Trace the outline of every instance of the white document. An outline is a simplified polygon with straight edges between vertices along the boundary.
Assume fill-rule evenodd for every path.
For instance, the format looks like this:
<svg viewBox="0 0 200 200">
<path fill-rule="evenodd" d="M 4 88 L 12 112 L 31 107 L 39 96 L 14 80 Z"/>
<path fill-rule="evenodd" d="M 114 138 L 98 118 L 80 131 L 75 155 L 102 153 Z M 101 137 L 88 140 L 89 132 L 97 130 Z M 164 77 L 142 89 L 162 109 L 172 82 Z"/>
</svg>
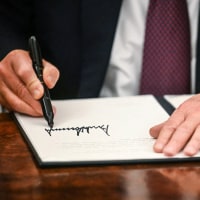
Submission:
<svg viewBox="0 0 200 200">
<path fill-rule="evenodd" d="M 191 95 L 165 95 L 164 98 L 176 108 L 185 101 L 191 97 L 193 96 Z"/>
<path fill-rule="evenodd" d="M 48 126 L 44 118 L 35 118 L 15 113 L 15 116 L 21 128 L 24 135 L 32 149 L 36 158 L 40 165 L 63 165 L 86 164 L 96 164 L 139 162 L 148 162 L 159 160 L 166 160 L 171 159 L 160 153 L 153 152 L 153 145 L 155 141 L 149 134 L 149 128 L 164 121 L 169 117 L 165 110 L 160 105 L 153 96 L 147 95 L 145 96 L 124 97 L 114 98 L 105 98 L 78 100 L 71 100 L 53 101 L 52 104 L 56 106 L 57 110 L 54 121 L 54 126 L 52 131 Z M 173 159 L 186 158 L 181 152 Z"/>
</svg>

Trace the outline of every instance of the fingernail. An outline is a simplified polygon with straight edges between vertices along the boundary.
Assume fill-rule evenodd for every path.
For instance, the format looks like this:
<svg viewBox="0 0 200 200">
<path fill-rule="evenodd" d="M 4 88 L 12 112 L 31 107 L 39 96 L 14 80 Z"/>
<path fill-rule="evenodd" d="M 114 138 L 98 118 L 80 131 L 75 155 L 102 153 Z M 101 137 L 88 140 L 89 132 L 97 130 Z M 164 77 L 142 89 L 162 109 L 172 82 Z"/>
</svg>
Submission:
<svg viewBox="0 0 200 200">
<path fill-rule="evenodd" d="M 192 156 L 193 155 L 196 153 L 196 149 L 194 147 L 190 146 L 188 148 L 187 146 L 184 150 L 184 154 Z"/>
<path fill-rule="evenodd" d="M 48 84 L 50 88 L 54 87 L 55 83 L 55 78 L 51 76 L 48 76 L 47 78 Z"/>
<path fill-rule="evenodd" d="M 33 92 L 33 97 L 36 99 L 40 98 L 40 91 L 37 89 L 36 88 Z"/>
<path fill-rule="evenodd" d="M 171 156 L 175 155 L 175 149 L 171 147 L 167 147 L 163 149 L 163 153 L 167 156 Z"/>
<path fill-rule="evenodd" d="M 160 143 L 156 143 L 154 147 L 155 150 L 159 152 L 161 152 L 162 151 L 164 146 L 162 146 L 164 145 Z"/>
<path fill-rule="evenodd" d="M 54 80 L 53 79 L 52 76 L 48 76 L 47 78 L 50 83 Z"/>
</svg>

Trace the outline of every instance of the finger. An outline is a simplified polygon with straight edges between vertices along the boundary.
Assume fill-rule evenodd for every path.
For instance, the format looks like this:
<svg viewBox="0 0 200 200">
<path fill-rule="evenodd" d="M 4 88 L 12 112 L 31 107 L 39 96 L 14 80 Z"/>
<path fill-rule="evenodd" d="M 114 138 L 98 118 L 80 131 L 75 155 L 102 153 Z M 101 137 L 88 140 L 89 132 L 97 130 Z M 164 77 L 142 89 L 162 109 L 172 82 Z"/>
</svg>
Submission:
<svg viewBox="0 0 200 200">
<path fill-rule="evenodd" d="M 163 150 L 166 145 L 169 141 L 174 133 L 176 129 L 184 120 L 184 114 L 178 110 L 176 110 L 166 122 L 160 126 L 159 126 L 157 130 L 160 132 L 152 133 L 157 136 L 157 139 L 153 147 L 155 152 L 163 152 Z M 153 130 L 156 131 L 156 129 Z"/>
<path fill-rule="evenodd" d="M 163 153 L 168 156 L 172 156 L 176 154 L 180 151 L 182 150 L 194 133 L 197 126 L 198 126 L 199 122 L 198 114 L 192 114 L 187 117 L 184 122 L 179 125 L 174 132 L 172 136 L 168 142 L 165 146 L 163 150 Z"/>
<path fill-rule="evenodd" d="M 150 128 L 150 132 L 149 130 L 151 136 L 154 138 L 158 138 L 159 135 L 162 128 L 166 122 L 163 122 L 163 123 L 153 126 L 155 127 Z"/>
<path fill-rule="evenodd" d="M 28 104 L 17 96 L 11 91 L 9 89 L 4 87 L 2 91 L 1 89 L 0 99 L 1 105 L 5 106 L 8 110 L 11 110 L 22 113 L 34 116 L 42 116 L 41 107 L 38 101 L 37 101 L 32 98 L 31 103 Z"/>
<path fill-rule="evenodd" d="M 48 62 L 44 60 L 43 61 L 44 68 L 43 73 L 43 77 L 44 81 L 48 88 L 53 88 L 58 80 L 60 75 L 59 71 L 58 70 L 55 66 Z"/>
<path fill-rule="evenodd" d="M 198 125 L 193 135 L 188 143 L 184 149 L 184 154 L 190 156 L 192 156 L 196 154 L 200 149 L 200 125 Z"/>
<path fill-rule="evenodd" d="M 14 79 L 13 79 L 15 74 L 15 78 L 20 79 L 28 89 L 32 95 L 35 99 L 39 99 L 43 94 L 43 88 L 35 73 L 33 69 L 31 60 L 29 55 L 27 51 L 19 50 L 12 50 L 1 62 L 0 72 L 2 76 L 1 77 L 4 81 L 11 88 Z"/>
<path fill-rule="evenodd" d="M 13 73 L 13 77 L 15 73 L 16 74 L 18 78 L 22 81 L 29 91 L 34 98 L 37 99 L 41 98 L 41 97 L 43 94 L 43 88 L 39 80 L 36 75 L 32 66 L 32 62 L 28 54 L 24 54 L 24 56 L 20 58 L 20 57 L 16 60 L 19 62 L 13 62 L 11 65 L 13 69 L 14 73 Z M 11 77 L 12 75 L 12 74 L 10 75 Z M 21 57 L 21 54 L 20 55 Z"/>
<path fill-rule="evenodd" d="M 7 73 L 6 76 L 4 75 L 1 77 L 7 77 L 4 80 L 0 79 L 0 86 L 2 94 L 6 96 L 7 99 L 10 99 L 7 93 L 9 91 L 10 94 L 11 92 L 11 91 L 20 99 L 21 99 L 28 104 L 33 107 L 36 101 L 33 100 L 33 96 L 32 95 L 25 84 L 20 80 L 18 76 L 16 76 L 16 72 L 15 74 L 12 70 L 10 72 L 6 71 Z M 11 103 L 10 100 L 9 102 Z"/>
</svg>

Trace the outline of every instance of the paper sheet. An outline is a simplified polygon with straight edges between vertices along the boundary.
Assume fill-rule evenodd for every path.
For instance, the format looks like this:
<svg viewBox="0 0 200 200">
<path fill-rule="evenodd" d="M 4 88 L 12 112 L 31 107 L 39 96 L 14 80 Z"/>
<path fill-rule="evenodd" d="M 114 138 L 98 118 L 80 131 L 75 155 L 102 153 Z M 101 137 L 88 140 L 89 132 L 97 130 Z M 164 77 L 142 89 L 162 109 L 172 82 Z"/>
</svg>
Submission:
<svg viewBox="0 0 200 200">
<path fill-rule="evenodd" d="M 164 98 L 169 102 L 176 108 L 185 101 L 191 97 L 193 96 L 191 95 L 165 95 Z"/>
<path fill-rule="evenodd" d="M 51 131 L 46 122 L 43 118 L 35 118 L 15 113 L 15 115 L 25 135 L 41 163 L 56 164 L 90 163 L 94 162 L 97 163 L 125 161 L 160 159 L 167 159 L 164 155 L 153 152 L 153 145 L 155 141 L 149 134 L 149 128 L 167 119 L 168 115 L 155 99 L 153 96 L 147 95 L 145 96 L 124 97 L 116 98 L 106 98 L 79 100 L 75 100 L 53 101 L 52 103 L 56 106 L 57 110 L 54 121 L 55 125 Z M 184 157 L 181 153 L 176 157 Z"/>
</svg>

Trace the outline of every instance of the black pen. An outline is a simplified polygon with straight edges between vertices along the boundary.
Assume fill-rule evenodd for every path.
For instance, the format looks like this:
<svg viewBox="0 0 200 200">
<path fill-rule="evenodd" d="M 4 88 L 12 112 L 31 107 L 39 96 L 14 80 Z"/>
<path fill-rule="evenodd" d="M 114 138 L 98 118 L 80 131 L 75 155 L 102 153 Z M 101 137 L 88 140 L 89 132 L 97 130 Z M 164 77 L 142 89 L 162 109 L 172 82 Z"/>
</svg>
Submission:
<svg viewBox="0 0 200 200">
<path fill-rule="evenodd" d="M 41 51 L 38 43 L 35 36 L 31 36 L 29 40 L 29 50 L 30 56 L 32 60 L 32 65 L 37 76 L 43 86 L 44 90 L 44 94 L 42 98 L 40 100 L 41 105 L 44 117 L 47 121 L 50 128 L 52 128 L 54 123 L 53 121 L 54 115 L 52 107 L 51 100 L 48 88 L 47 87 L 44 82 L 43 77 L 43 68 Z"/>
</svg>

